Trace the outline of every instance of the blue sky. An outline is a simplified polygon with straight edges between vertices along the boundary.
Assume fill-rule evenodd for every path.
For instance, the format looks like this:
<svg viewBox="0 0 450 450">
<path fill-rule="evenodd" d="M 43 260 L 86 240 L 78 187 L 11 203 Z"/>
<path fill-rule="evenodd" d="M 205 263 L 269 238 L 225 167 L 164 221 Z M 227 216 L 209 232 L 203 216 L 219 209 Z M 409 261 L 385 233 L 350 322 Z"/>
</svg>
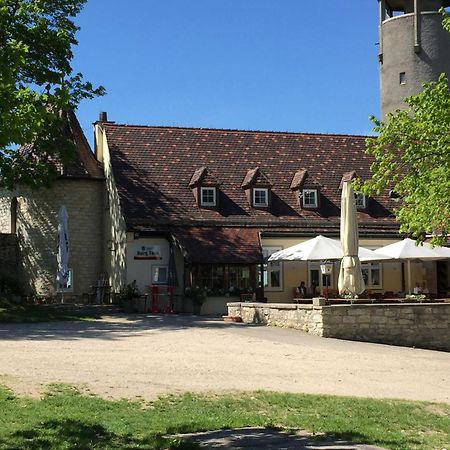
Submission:
<svg viewBox="0 0 450 450">
<path fill-rule="evenodd" d="M 119 123 L 245 129 L 355 134 L 366 134 L 371 131 L 370 114 L 379 115 L 379 86 L 377 57 L 378 13 L 376 0 L 160 0 L 129 0 L 125 2 L 114 0 L 89 0 L 76 21 L 81 28 L 77 36 L 79 44 L 74 50 L 74 70 L 83 72 L 86 79 L 105 86 L 108 95 L 92 101 L 83 101 L 78 110 L 78 117 L 87 136 L 91 139 L 93 122 L 101 111 L 107 111 L 109 119 Z"/>
</svg>

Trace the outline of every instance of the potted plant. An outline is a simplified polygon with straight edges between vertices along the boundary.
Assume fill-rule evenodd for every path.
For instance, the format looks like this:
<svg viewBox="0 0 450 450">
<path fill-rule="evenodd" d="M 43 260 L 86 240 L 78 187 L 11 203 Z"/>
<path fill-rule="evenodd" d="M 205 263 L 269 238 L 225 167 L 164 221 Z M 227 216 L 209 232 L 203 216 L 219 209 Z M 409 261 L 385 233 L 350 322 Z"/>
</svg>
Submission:
<svg viewBox="0 0 450 450">
<path fill-rule="evenodd" d="M 193 311 L 195 315 L 200 315 L 201 309 L 202 306 L 207 296 L 207 292 L 206 289 L 198 286 L 193 286 L 185 289 L 185 296 L 191 298 L 193 307 Z"/>
<path fill-rule="evenodd" d="M 140 298 L 140 293 L 135 280 L 133 282 L 126 285 L 121 289 L 120 294 L 120 303 L 125 312 L 135 312 L 136 308 L 136 299 Z"/>
</svg>

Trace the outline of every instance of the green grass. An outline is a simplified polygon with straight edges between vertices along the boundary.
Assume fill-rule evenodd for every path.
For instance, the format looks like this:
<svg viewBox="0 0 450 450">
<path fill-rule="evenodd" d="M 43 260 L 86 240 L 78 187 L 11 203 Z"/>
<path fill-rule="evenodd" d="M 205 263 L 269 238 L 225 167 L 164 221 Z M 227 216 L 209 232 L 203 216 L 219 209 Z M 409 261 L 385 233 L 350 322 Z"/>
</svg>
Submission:
<svg viewBox="0 0 450 450">
<path fill-rule="evenodd" d="M 62 321 L 73 320 L 91 320 L 99 317 L 90 314 L 78 313 L 74 310 L 60 308 L 56 308 L 51 305 L 42 305 L 20 304 L 1 298 L 0 299 L 0 323 L 13 323 L 36 322 Z"/>
<path fill-rule="evenodd" d="M 208 396 L 192 395 L 168 396 L 152 402 L 109 401 L 93 396 L 82 395 L 73 388 L 65 386 L 56 386 L 41 400 L 13 396 L 9 391 L 0 388 L 0 449 L 69 449 L 73 448 L 114 449 L 190 449 L 198 447 L 163 436 L 180 433 L 250 426 L 260 426 L 309 431 L 398 450 L 429 449 L 448 449 L 450 440 L 450 405 L 403 401 L 362 399 L 327 396 L 285 394 L 262 392 Z"/>
</svg>

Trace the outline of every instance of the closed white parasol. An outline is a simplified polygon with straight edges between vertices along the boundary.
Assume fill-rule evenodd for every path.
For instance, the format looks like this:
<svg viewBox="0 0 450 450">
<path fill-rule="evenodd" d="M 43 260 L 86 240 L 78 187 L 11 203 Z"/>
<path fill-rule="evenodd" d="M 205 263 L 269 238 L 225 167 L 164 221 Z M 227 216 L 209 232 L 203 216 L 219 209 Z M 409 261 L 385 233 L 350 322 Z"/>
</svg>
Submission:
<svg viewBox="0 0 450 450">
<path fill-rule="evenodd" d="M 338 282 L 339 294 L 350 294 L 354 297 L 362 293 L 365 289 L 365 285 L 361 269 L 361 264 L 358 255 L 358 246 L 359 242 L 355 200 L 353 188 L 349 182 L 345 182 L 342 189 L 341 212 L 340 234 L 343 256 L 341 264 Z"/>
<path fill-rule="evenodd" d="M 64 205 L 62 205 L 59 210 L 58 215 L 58 243 L 57 262 L 58 266 L 57 273 L 57 279 L 58 285 L 64 285 L 67 283 L 69 275 L 69 270 L 68 266 L 69 258 L 69 244 L 68 221 L 68 214 L 66 209 Z M 62 301 L 64 300 L 63 293 L 62 295 Z"/>
</svg>

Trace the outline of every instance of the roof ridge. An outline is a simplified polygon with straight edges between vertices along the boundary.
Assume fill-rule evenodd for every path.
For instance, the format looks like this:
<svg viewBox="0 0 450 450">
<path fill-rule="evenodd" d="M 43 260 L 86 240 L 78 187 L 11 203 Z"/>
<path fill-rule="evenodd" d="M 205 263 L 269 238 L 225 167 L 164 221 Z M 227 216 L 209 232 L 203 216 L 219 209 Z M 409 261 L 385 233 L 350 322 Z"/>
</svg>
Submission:
<svg viewBox="0 0 450 450">
<path fill-rule="evenodd" d="M 249 133 L 272 134 L 302 135 L 307 136 L 326 136 L 347 137 L 370 138 L 375 136 L 366 135 L 338 133 L 319 133 L 295 131 L 264 130 L 241 129 L 225 128 L 192 127 L 186 126 L 156 125 L 128 124 L 121 124 L 113 122 L 103 122 L 102 126 L 113 127 L 142 128 L 153 129 L 162 129 L 166 130 L 170 129 L 177 130 L 186 130 L 212 132 L 232 132 Z"/>
</svg>

